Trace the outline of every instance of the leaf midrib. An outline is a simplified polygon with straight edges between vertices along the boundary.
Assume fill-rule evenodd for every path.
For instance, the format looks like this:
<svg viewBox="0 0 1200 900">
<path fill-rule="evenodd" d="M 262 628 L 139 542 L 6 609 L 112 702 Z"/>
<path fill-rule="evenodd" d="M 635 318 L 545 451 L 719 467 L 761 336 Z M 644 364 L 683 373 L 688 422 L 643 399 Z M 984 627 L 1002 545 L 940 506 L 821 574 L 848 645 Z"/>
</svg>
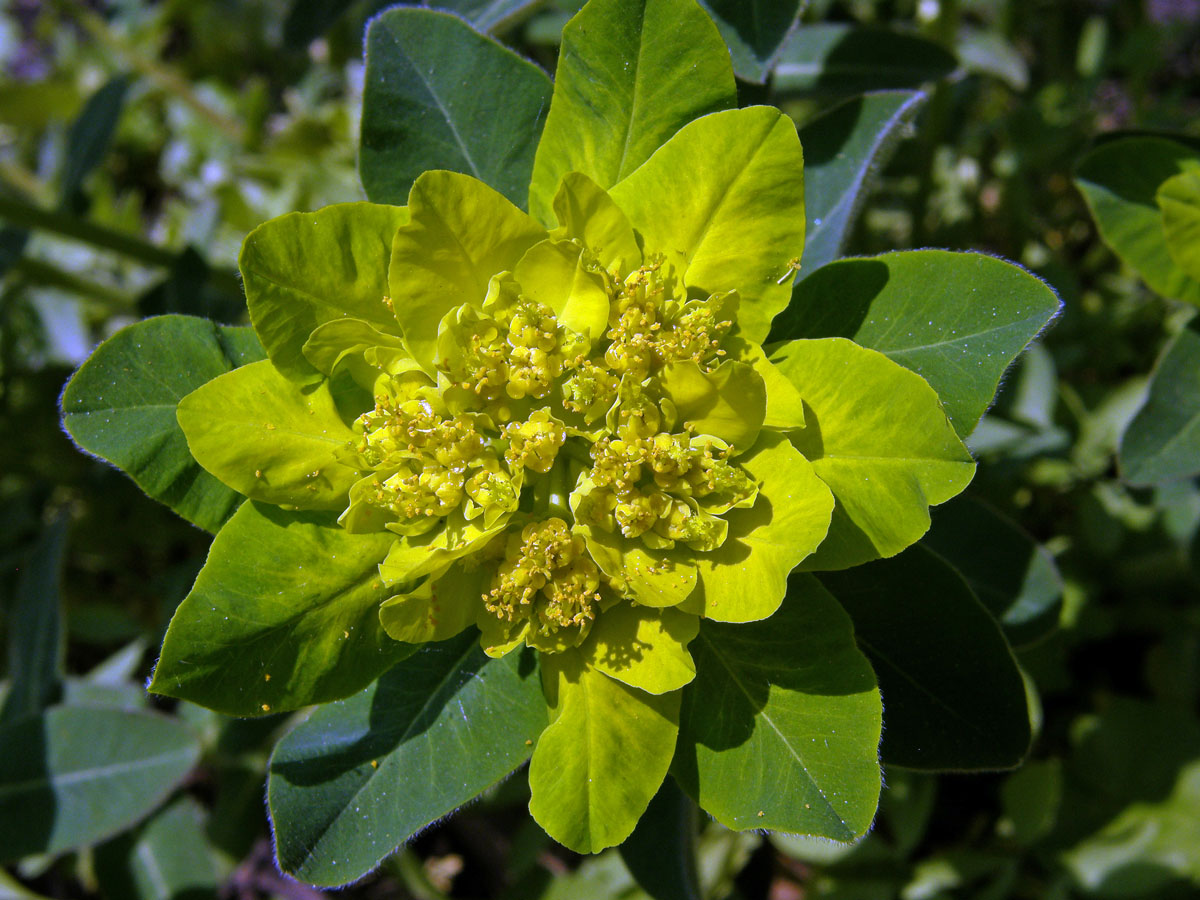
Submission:
<svg viewBox="0 0 1200 900">
<path fill-rule="evenodd" d="M 153 756 L 79 769 L 63 774 L 52 776 L 48 775 L 0 785 L 0 799 L 32 790 L 63 788 L 90 781 L 98 781 L 116 778 L 124 774 L 146 768 L 167 765 L 186 758 L 192 754 L 192 747 L 185 747 Z"/>
<path fill-rule="evenodd" d="M 444 106 L 440 97 L 432 84 L 421 71 L 412 55 L 402 50 L 413 71 L 442 116 L 470 169 L 472 174 L 481 180 L 485 180 L 479 167 L 474 160 L 448 109 Z M 389 33 L 396 44 L 402 47 L 402 42 L 393 30 L 389 29 Z"/>
<path fill-rule="evenodd" d="M 810 783 L 826 806 L 830 815 L 845 827 L 852 832 L 849 824 L 838 814 L 830 801 L 809 771 L 804 761 L 771 718 L 766 712 L 764 707 L 756 715 L 768 724 L 801 768 Z M 733 667 L 725 658 L 712 640 L 701 632 L 699 639 L 703 640 L 715 658 L 719 661 L 729 674 L 733 683 L 743 695 L 750 707 L 754 707 L 754 701 Z"/>
<path fill-rule="evenodd" d="M 410 719 L 394 749 L 385 756 L 378 769 L 374 769 L 322 829 L 320 835 L 311 846 L 305 849 L 300 863 L 294 867 L 294 871 L 301 871 L 313 857 L 336 823 L 340 821 L 353 804 L 377 778 L 381 776 L 391 767 L 400 748 L 412 735 L 415 723 L 421 719 L 434 701 L 439 698 L 442 692 L 453 677 L 458 674 L 463 662 L 475 651 L 475 643 L 468 643 L 464 652 L 455 659 L 453 664 L 430 692 L 426 700 Z"/>
</svg>

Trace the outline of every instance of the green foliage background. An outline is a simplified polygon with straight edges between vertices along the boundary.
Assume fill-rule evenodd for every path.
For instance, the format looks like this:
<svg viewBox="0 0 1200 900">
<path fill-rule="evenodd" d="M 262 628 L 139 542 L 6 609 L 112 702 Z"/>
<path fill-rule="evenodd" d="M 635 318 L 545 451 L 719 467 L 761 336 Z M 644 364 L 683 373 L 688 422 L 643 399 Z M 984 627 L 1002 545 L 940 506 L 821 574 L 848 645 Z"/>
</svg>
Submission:
<svg viewBox="0 0 1200 900">
<path fill-rule="evenodd" d="M 1096 140 L 1115 130 L 1171 133 L 1177 147 L 1200 139 L 1200 13 L 1188 2 L 988 0 L 807 3 L 798 31 L 781 41 L 798 3 L 709 3 L 734 54 L 739 104 L 775 102 L 799 122 L 808 171 L 854 187 L 838 195 L 809 191 L 810 232 L 802 276 L 836 257 L 932 246 L 981 250 L 1019 261 L 1057 288 L 1065 304 L 1057 325 L 1008 372 L 999 401 L 984 416 L 966 381 L 936 387 L 982 466 L 965 499 L 935 510 L 931 533 L 918 551 L 822 580 L 854 614 L 875 579 L 929 593 L 930 601 L 858 641 L 874 662 L 900 651 L 928 664 L 949 708 L 994 728 L 1015 712 L 960 695 L 935 661 L 956 635 L 954 592 L 973 589 L 1013 643 L 1040 713 L 1028 759 L 1016 772 L 925 775 L 937 758 L 904 755 L 931 732 L 885 733 L 886 789 L 873 833 L 855 847 L 691 822 L 689 805 L 664 790 L 628 846 L 582 861 L 552 844 L 523 811 L 529 795 L 520 773 L 394 855 L 349 896 L 606 898 L 613 897 L 1189 897 L 1200 882 L 1200 539 L 1197 340 L 1188 282 L 1175 291 L 1110 235 L 1088 186 L 1143 174 L 1150 156 Z M 0 338 L 0 596 L 6 612 L 4 705 L 0 714 L 2 897 L 312 896 L 276 873 L 261 797 L 268 755 L 291 718 L 230 719 L 191 704 L 150 701 L 142 690 L 170 615 L 191 586 L 210 540 L 107 466 L 79 455 L 59 429 L 58 397 L 68 373 L 123 323 L 174 312 L 242 324 L 245 305 L 233 268 L 243 236 L 270 217 L 363 197 L 357 170 L 363 24 L 381 3 L 133 2 L 92 5 L 12 2 L 0 17 Z M 193 387 L 259 353 L 244 331 L 195 321 L 195 334 L 154 336 L 179 353 L 155 396 L 111 399 L 145 428 Z M 580 4 L 461 1 L 445 4 L 553 73 L 561 27 Z M 167 467 L 143 445 L 111 447 L 143 488 L 212 530 L 232 512 L 233 495 L 195 466 Z M 912 322 L 919 337 L 906 344 L 844 303 L 844 321 L 788 322 L 789 335 L 843 333 L 920 371 L 922 353 L 973 323 Z M 111 763 L 111 775 L 58 788 L 56 815 L 27 815 L 45 795 L 11 787 L 38 782 L 40 760 L 59 773 Z M 916 256 L 835 262 L 845 281 L 869 286 L 880 264 L 896 279 L 922 277 Z M 517 134 L 537 117 L 540 76 L 532 67 L 501 128 Z M 394 189 L 395 167 L 363 140 L 362 181 L 377 198 Z M 657 880 L 669 861 L 686 868 L 687 848 L 673 844 L 681 823 L 700 826 L 694 878 Z M 1025 749 L 988 743 L 986 765 L 1011 766 Z M 303 730 L 281 744 L 278 765 L 305 754 Z M 379 752 L 380 777 L 411 765 Z M 821 297 L 823 269 L 798 288 Z M 23 714 L 57 704 L 34 728 Z M 440 63 L 437 46 L 409 48 Z"/>
</svg>

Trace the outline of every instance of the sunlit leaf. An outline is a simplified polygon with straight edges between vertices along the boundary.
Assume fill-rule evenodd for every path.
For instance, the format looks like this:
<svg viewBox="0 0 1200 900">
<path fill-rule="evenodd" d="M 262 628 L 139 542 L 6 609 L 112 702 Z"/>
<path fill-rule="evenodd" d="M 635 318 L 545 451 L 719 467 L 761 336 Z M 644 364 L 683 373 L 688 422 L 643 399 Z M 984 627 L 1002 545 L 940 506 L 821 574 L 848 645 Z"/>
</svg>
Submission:
<svg viewBox="0 0 1200 900">
<path fill-rule="evenodd" d="M 1167 245 L 1162 209 L 1157 202 L 1157 193 L 1163 182 L 1188 170 L 1200 168 L 1200 151 L 1186 144 L 1160 137 L 1142 136 L 1122 136 L 1102 144 L 1084 156 L 1076 169 L 1076 184 L 1087 202 L 1103 239 L 1151 288 L 1164 296 L 1193 303 L 1200 303 L 1200 280 L 1191 276 L 1175 262 Z"/>
<path fill-rule="evenodd" d="M 879 353 L 840 338 L 791 341 L 776 348 L 771 358 L 805 399 L 805 427 L 791 434 L 791 441 L 812 464 L 818 477 L 828 485 L 837 502 L 827 537 L 814 554 L 800 564 L 814 570 L 847 568 L 875 558 L 895 555 L 929 530 L 929 508 L 956 496 L 970 481 L 976 467 L 945 415 L 934 391 L 923 379 Z"/>
<path fill-rule="evenodd" d="M 154 692 L 186 699 L 232 715 L 261 715 L 341 698 L 358 691 L 413 650 L 387 637 L 378 620 L 378 606 L 390 593 L 379 580 L 378 567 L 394 540 L 391 534 L 351 535 L 337 525 L 332 514 L 285 512 L 271 506 L 250 502 L 242 506 L 214 540 L 206 565 L 171 621 L 150 689 Z"/>
<path fill-rule="evenodd" d="M 780 337 L 844 337 L 876 350 L 921 375 L 935 389 L 960 436 L 968 435 L 992 401 L 1006 368 L 1057 313 L 1061 305 L 1052 287 L 1020 267 L 988 255 L 934 250 L 889 252 L 873 258 L 842 260 L 822 268 L 797 284 L 788 310 L 775 322 L 774 333 Z"/>
<path fill-rule="evenodd" d="M 127 473 L 145 492 L 204 529 L 215 532 L 241 502 L 240 496 L 201 468 L 192 457 L 175 415 L 178 402 L 192 391 L 232 369 L 264 358 L 262 349 L 250 328 L 221 327 L 205 320 L 181 316 L 166 316 L 142 321 L 125 328 L 101 345 L 70 381 L 61 398 L 64 428 L 84 450 L 102 457 Z"/>
<path fill-rule="evenodd" d="M 736 289 L 739 295 L 738 326 L 749 341 L 761 342 L 769 331 L 771 319 L 786 306 L 790 291 L 789 262 L 802 256 L 804 237 L 803 155 L 794 124 L 776 109 L 762 106 L 711 114 L 688 124 L 657 150 L 643 165 L 612 188 L 611 194 L 643 237 L 646 254 L 662 253 L 677 270 L 686 286 L 707 294 Z"/>
<path fill-rule="evenodd" d="M 296 381 L 316 382 L 320 373 L 303 357 L 302 348 L 317 325 L 347 316 L 363 320 L 388 333 L 400 333 L 389 303 L 388 270 L 392 241 L 397 229 L 409 219 L 406 208 L 362 202 L 338 204 L 310 213 L 293 213 L 272 219 L 251 232 L 245 240 L 239 259 L 250 316 L 269 358 L 284 375 Z"/>
<path fill-rule="evenodd" d="M 555 78 L 554 96 L 535 160 L 530 193 L 530 212 L 545 224 L 552 224 L 552 202 L 562 177 L 572 171 L 582 172 L 606 190 L 629 175 L 682 126 L 701 115 L 736 106 L 736 91 L 728 51 L 711 19 L 689 0 L 593 0 L 565 27 Z"/>
<path fill-rule="evenodd" d="M 553 720 L 538 739 L 529 773 L 531 792 L 530 813 L 553 838 L 576 852 L 593 853 L 620 843 L 628 837 L 666 776 L 678 730 L 679 691 L 655 696 L 630 687 L 584 664 L 578 653 L 544 654 L 541 664 Z"/>
</svg>

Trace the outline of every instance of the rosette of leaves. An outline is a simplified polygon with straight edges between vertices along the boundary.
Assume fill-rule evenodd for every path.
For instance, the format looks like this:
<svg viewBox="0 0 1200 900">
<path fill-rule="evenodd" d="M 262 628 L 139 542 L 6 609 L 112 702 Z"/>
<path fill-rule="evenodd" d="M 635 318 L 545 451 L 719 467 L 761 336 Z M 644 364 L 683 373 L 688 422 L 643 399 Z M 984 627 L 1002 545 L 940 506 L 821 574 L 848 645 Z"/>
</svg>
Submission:
<svg viewBox="0 0 1200 900">
<path fill-rule="evenodd" d="M 908 346 L 871 332 L 873 316 L 850 309 L 868 348 L 825 311 L 862 298 L 860 270 L 825 267 L 832 277 L 792 293 L 805 241 L 803 154 L 794 124 L 773 107 L 738 108 L 729 53 L 711 19 L 690 0 L 593 0 L 566 27 L 550 108 L 535 152 L 480 144 L 453 126 L 454 148 L 419 145 L 429 169 L 407 181 L 380 175 L 379 111 L 434 100 L 449 126 L 462 125 L 435 76 L 405 80 L 431 49 L 453 42 L 491 78 L 477 82 L 497 121 L 528 121 L 545 76 L 450 15 L 397 8 L 375 21 L 369 36 L 362 172 L 372 199 L 267 221 L 247 238 L 240 260 L 254 335 L 178 318 L 147 321 L 106 343 L 63 395 L 64 417 L 77 437 L 112 408 L 100 399 L 133 351 L 156 381 L 143 404 L 177 416 L 153 450 L 80 438 L 200 525 L 219 529 L 202 572 L 172 621 L 150 689 L 239 716 L 322 705 L 275 750 L 268 793 L 281 867 L 309 881 L 335 885 L 357 877 L 421 828 L 468 801 L 530 758 L 531 814 L 560 843 L 586 853 L 625 842 L 669 775 L 721 823 L 855 840 L 870 827 L 879 795 L 880 689 L 846 612 L 812 572 L 834 572 L 900 553 L 929 529 L 931 507 L 963 491 L 975 469 L 958 431 L 979 419 L 1005 366 L 1054 312 L 1042 297 L 985 329 L 959 311 L 960 345 L 910 328 Z M 897 322 L 925 314 L 910 297 L 964 271 L 952 253 L 868 263 L 892 272 L 870 308 Z M 997 626 L 978 608 L 992 660 L 1008 666 L 1024 717 L 1022 684 Z M 976 290 L 1016 272 L 996 259 L 969 261 Z M 916 370 L 924 367 L 954 398 L 948 405 Z M 952 383 L 965 358 L 979 369 Z"/>
</svg>

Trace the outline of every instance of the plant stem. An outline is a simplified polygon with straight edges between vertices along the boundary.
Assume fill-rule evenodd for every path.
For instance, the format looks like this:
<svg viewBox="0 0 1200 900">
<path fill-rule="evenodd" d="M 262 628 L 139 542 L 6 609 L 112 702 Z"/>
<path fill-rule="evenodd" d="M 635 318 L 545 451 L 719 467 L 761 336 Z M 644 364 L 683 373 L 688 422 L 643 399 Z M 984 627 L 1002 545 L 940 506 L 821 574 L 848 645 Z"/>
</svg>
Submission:
<svg viewBox="0 0 1200 900">
<path fill-rule="evenodd" d="M 119 253 L 145 265 L 170 269 L 179 261 L 179 254 L 174 251 L 162 248 L 139 237 L 60 212 L 42 208 L 9 196 L 0 195 L 0 218 L 17 227 L 47 230 L 63 237 L 79 240 L 99 248 Z M 220 292 L 239 298 L 243 292 L 237 274 L 228 268 L 208 268 L 209 283 Z M 98 290 L 80 290 L 99 297 L 105 289 L 98 286 Z M 91 284 L 80 278 L 79 284 Z M 63 273 L 59 273 L 64 277 L 75 277 Z"/>
<path fill-rule="evenodd" d="M 159 247 L 139 237 L 121 232 L 65 213 L 44 209 L 11 197 L 0 195 L 0 217 L 19 227 L 47 230 L 68 238 L 73 238 L 95 246 L 122 254 L 150 266 L 172 267 L 178 256 L 173 252 Z"/>
<path fill-rule="evenodd" d="M 30 282 L 64 289 L 97 301 L 113 309 L 128 311 L 135 308 L 137 302 L 134 297 L 116 289 L 62 270 L 46 262 L 28 257 L 23 257 L 14 264 L 13 271 Z"/>
</svg>

